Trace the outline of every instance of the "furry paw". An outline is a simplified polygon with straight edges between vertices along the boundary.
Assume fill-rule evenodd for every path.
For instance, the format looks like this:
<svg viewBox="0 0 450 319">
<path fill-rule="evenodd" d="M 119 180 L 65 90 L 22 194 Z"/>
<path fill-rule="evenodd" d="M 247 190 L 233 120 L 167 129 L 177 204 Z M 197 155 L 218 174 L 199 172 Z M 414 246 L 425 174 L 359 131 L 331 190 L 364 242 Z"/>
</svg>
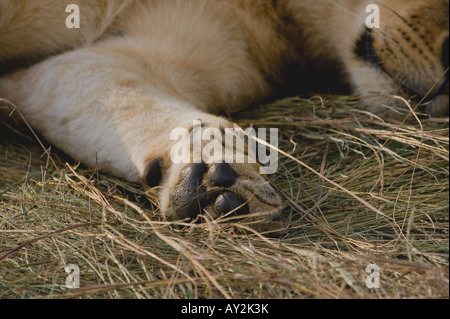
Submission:
<svg viewBox="0 0 450 319">
<path fill-rule="evenodd" d="M 161 195 L 161 203 L 166 216 L 172 219 L 185 219 L 194 220 L 199 215 L 207 214 L 210 218 L 215 219 L 223 215 L 230 216 L 260 216 L 269 221 L 277 217 L 282 207 L 282 203 L 280 197 L 265 178 L 259 173 L 257 164 L 241 164 L 215 163 L 208 165 L 203 163 L 171 167 L 174 172 L 178 174 L 178 178 L 173 181 L 169 179 Z"/>
</svg>

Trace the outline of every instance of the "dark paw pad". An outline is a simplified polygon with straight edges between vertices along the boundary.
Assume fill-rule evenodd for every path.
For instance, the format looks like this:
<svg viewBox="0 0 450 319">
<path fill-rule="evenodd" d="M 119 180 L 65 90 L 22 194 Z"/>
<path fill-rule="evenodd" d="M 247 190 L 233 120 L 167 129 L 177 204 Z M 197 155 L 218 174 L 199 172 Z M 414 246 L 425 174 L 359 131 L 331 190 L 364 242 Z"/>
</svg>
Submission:
<svg viewBox="0 0 450 319">
<path fill-rule="evenodd" d="M 213 186 L 225 187 L 229 187 L 233 185 L 236 181 L 238 176 L 234 171 L 229 164 L 225 163 L 217 163 L 212 166 L 208 172 L 207 177 L 210 182 Z"/>
<path fill-rule="evenodd" d="M 202 163 L 200 164 L 192 164 L 185 167 L 181 172 L 181 179 L 180 184 L 176 186 L 171 195 L 171 200 L 177 213 L 180 218 L 187 218 L 194 219 L 203 208 L 208 204 L 210 196 L 208 196 L 207 190 L 205 185 L 202 186 L 203 176 L 207 169 L 207 165 Z"/>
<path fill-rule="evenodd" d="M 159 157 L 148 164 L 145 170 L 144 175 L 145 182 L 148 186 L 153 187 L 157 186 L 161 182 L 162 176 L 162 163 L 163 161 L 161 157 Z"/>
<path fill-rule="evenodd" d="M 244 215 L 249 213 L 248 207 L 244 201 L 239 196 L 232 192 L 225 192 L 217 197 L 214 207 L 215 211 L 220 215 L 224 215 L 232 211 L 232 215 Z"/>
<path fill-rule="evenodd" d="M 208 168 L 207 164 L 191 164 L 187 166 L 181 171 L 180 178 L 180 182 L 174 189 L 171 194 L 171 202 L 179 218 L 184 218 L 195 219 L 199 213 L 202 213 L 204 208 L 213 209 L 212 216 L 219 216 L 232 212 L 232 215 L 239 215 L 248 214 L 249 210 L 243 199 L 236 194 L 225 189 L 234 185 L 238 178 L 237 174 L 228 163 L 217 163 Z"/>
</svg>

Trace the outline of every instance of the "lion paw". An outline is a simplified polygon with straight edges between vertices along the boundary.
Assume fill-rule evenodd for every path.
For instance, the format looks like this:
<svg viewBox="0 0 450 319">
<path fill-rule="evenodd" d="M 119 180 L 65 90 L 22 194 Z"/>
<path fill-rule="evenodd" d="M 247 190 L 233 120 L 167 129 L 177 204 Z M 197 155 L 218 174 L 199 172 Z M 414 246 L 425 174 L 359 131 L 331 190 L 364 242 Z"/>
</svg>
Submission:
<svg viewBox="0 0 450 319">
<path fill-rule="evenodd" d="M 258 173 L 259 166 L 255 164 L 240 164 L 216 163 L 208 165 L 204 163 L 188 164 L 183 167 L 172 167 L 174 171 L 179 172 L 179 178 L 173 183 L 169 180 L 162 193 L 161 201 L 165 210 L 166 216 L 172 219 L 185 219 L 194 220 L 200 215 L 209 215 L 213 220 L 222 216 L 245 216 L 250 214 L 254 216 L 263 216 L 266 221 L 276 218 L 281 210 L 282 204 L 280 197 L 266 179 Z"/>
</svg>

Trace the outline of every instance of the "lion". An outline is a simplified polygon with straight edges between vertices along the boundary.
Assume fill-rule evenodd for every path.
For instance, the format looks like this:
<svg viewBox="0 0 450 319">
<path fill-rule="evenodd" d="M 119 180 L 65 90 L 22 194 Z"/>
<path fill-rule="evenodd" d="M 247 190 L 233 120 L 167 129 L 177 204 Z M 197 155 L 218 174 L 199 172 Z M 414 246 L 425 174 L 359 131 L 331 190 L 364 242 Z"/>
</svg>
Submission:
<svg viewBox="0 0 450 319">
<path fill-rule="evenodd" d="M 219 155 L 210 163 L 173 163 L 170 154 L 174 142 L 169 137 L 173 129 L 180 128 L 193 132 L 193 120 L 200 120 L 202 129 L 213 128 L 223 131 L 237 126 L 220 115 L 233 113 L 273 96 L 285 82 L 290 66 L 296 65 L 300 71 L 308 65 L 339 68 L 342 79 L 348 83 L 354 94 L 360 96 L 362 106 L 380 116 L 391 116 L 392 108 L 405 106 L 398 97 L 413 98 L 424 103 L 429 116 L 448 116 L 448 64 L 449 0 L 378 0 L 374 2 L 359 0 L 63 0 L 18 1 L 3 0 L 0 4 L 0 96 L 14 103 L 27 122 L 51 143 L 69 155 L 92 167 L 99 167 L 120 178 L 158 188 L 161 210 L 165 217 L 193 220 L 205 212 L 214 218 L 227 214 L 242 216 L 262 215 L 267 222 L 276 220 L 283 205 L 281 197 L 260 172 L 258 163 L 228 163 Z M 380 27 L 367 27 L 369 4 L 377 4 L 380 16 Z M 69 4 L 79 9 L 79 27 L 68 27 Z"/>
</svg>

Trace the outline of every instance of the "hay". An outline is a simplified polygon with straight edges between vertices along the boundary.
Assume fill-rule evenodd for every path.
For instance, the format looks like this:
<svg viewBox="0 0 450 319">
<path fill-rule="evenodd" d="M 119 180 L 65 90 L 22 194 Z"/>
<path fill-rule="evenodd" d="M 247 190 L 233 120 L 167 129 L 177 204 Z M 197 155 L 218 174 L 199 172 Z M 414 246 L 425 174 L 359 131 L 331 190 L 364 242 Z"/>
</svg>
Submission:
<svg viewBox="0 0 450 319">
<path fill-rule="evenodd" d="M 238 222 L 211 221 L 193 225 L 180 222 L 167 222 L 161 218 L 156 197 L 152 191 L 102 174 L 73 161 L 57 150 L 51 150 L 51 159 L 37 142 L 4 132 L 0 144 L 0 298 L 393 298 L 448 298 L 449 211 L 449 144 L 448 119 L 436 120 L 422 119 L 420 124 L 411 116 L 407 122 L 385 121 L 357 108 L 357 101 L 342 97 L 329 100 L 291 98 L 255 108 L 233 116 L 241 126 L 278 127 L 280 134 L 279 148 L 285 153 L 280 157 L 278 174 L 271 176 L 271 182 L 282 193 L 287 205 L 284 211 L 287 230 L 279 234 L 261 234 Z M 64 267 L 71 263 L 80 267 L 80 289 L 67 289 Z M 380 289 L 366 288 L 366 266 L 376 264 L 380 269 Z"/>
</svg>

